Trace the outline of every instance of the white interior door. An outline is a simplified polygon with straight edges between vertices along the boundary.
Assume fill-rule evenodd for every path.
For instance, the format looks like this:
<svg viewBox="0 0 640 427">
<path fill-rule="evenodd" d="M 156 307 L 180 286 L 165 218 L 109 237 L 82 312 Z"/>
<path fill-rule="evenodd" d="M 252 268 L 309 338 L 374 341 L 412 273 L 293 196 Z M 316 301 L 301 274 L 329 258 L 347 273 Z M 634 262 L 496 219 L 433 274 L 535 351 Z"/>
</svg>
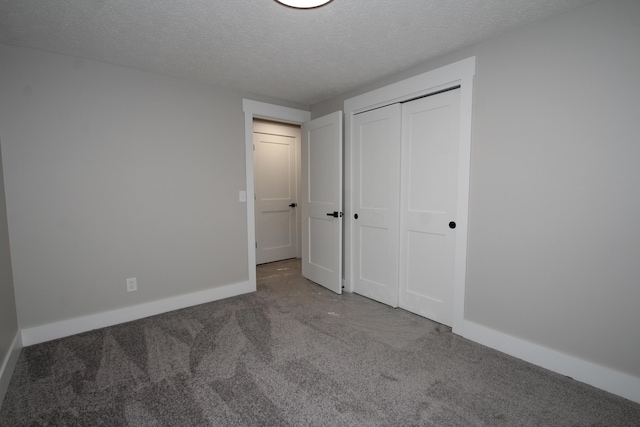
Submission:
<svg viewBox="0 0 640 427">
<path fill-rule="evenodd" d="M 400 283 L 399 306 L 403 308 L 446 325 L 452 326 L 453 316 L 454 263 L 455 261 L 458 163 L 460 106 L 460 90 L 457 89 L 403 104 L 402 111 L 402 154 L 400 232 Z"/>
<path fill-rule="evenodd" d="M 296 210 L 296 141 L 295 137 L 260 133 L 254 133 L 255 220 L 256 224 L 256 263 L 261 264 L 296 257 L 297 253 Z"/>
<path fill-rule="evenodd" d="M 308 122 L 302 125 L 301 198 L 302 228 L 302 272 L 303 276 L 337 293 L 342 292 L 342 153 L 342 112 L 340 111 Z"/>
<path fill-rule="evenodd" d="M 394 104 L 384 107 L 355 115 L 352 122 L 353 184 L 353 237 L 354 241 L 352 250 L 354 270 L 353 291 L 394 307 L 398 306 L 398 265 L 399 231 L 400 181 L 400 160 L 401 104 Z"/>
</svg>

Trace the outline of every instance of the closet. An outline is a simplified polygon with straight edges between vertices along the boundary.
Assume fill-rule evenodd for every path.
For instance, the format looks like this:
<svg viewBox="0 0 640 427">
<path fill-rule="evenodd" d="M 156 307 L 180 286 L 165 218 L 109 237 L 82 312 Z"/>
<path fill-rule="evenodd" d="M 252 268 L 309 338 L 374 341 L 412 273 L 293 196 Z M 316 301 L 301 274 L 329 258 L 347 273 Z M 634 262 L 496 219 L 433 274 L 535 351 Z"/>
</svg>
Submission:
<svg viewBox="0 0 640 427">
<path fill-rule="evenodd" d="M 454 270 L 456 241 L 456 224 L 460 127 L 460 88 L 456 87 L 424 97 L 355 114 L 352 121 L 352 238 L 353 291 L 394 307 L 400 307 L 449 326 L 453 323 Z"/>
</svg>

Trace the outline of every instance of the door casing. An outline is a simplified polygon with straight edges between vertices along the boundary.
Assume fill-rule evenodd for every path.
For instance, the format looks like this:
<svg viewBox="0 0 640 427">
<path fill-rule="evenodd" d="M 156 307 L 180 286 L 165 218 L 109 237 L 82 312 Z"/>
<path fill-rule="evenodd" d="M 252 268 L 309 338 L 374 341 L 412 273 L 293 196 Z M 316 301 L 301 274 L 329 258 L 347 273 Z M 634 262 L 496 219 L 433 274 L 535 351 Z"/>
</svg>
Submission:
<svg viewBox="0 0 640 427">
<path fill-rule="evenodd" d="M 288 123 L 299 125 L 310 120 L 310 112 L 306 111 L 247 99 L 243 99 L 243 109 L 245 116 L 245 159 L 246 181 L 247 235 L 248 263 L 247 268 L 250 286 L 253 291 L 257 290 L 256 279 L 255 228 L 255 206 L 254 199 L 255 195 L 254 180 L 254 172 L 253 167 L 254 163 L 253 150 L 253 119 L 255 118 Z"/>
</svg>

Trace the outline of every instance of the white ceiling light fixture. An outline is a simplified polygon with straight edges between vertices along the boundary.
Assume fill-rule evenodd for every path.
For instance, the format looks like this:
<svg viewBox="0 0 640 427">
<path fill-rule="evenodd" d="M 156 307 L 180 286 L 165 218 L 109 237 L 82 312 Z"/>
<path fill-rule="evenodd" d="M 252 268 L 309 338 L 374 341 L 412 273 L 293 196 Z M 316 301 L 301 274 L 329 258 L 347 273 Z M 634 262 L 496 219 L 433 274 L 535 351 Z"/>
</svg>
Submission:
<svg viewBox="0 0 640 427">
<path fill-rule="evenodd" d="M 325 5 L 333 0 L 275 0 L 280 3 L 293 8 L 304 9 L 316 8 Z"/>
</svg>

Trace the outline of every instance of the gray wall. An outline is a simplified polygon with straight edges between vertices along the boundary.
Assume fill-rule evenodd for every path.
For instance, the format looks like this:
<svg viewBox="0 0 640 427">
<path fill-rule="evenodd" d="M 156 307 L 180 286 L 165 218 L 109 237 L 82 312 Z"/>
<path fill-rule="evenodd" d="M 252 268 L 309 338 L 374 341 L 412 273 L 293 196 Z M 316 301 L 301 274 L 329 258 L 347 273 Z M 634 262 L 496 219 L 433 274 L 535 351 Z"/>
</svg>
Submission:
<svg viewBox="0 0 640 427">
<path fill-rule="evenodd" d="M 18 328 L 11 261 L 5 199 L 2 159 L 0 154 L 0 365 L 7 356 L 12 343 L 18 332 Z M 0 394 L 0 405 L 3 397 Z"/>
<path fill-rule="evenodd" d="M 477 56 L 473 120 L 466 318 L 488 327 L 558 351 L 640 377 L 640 215 L 640 1 L 603 1 L 504 35 L 312 107 L 313 118 L 342 108 L 343 99 L 473 55 Z"/>
<path fill-rule="evenodd" d="M 21 329 L 125 307 L 249 280 L 247 267 L 246 204 L 238 202 L 238 191 L 245 188 L 245 148 L 242 94 L 215 89 L 149 73 L 42 52 L 0 45 L 0 121 L 8 216 L 18 317 Z M 125 292 L 125 278 L 137 277 L 138 292 Z"/>
</svg>

